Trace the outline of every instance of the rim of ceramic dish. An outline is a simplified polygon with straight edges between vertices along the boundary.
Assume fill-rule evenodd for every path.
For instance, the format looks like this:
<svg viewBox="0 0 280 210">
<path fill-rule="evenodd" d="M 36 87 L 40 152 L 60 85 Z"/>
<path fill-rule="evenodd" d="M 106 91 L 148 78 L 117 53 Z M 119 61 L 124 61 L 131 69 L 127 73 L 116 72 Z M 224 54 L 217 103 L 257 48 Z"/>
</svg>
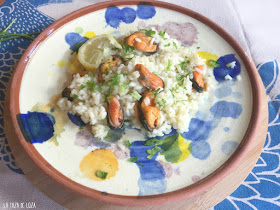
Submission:
<svg viewBox="0 0 280 210">
<path fill-rule="evenodd" d="M 261 100 L 260 93 L 261 87 L 257 80 L 257 71 L 253 63 L 239 44 L 231 35 L 213 21 L 202 15 L 189 9 L 176 5 L 164 2 L 149 0 L 142 1 L 136 0 L 121 0 L 115 2 L 109 1 L 96 4 L 82 8 L 63 17 L 44 30 L 31 44 L 23 55 L 18 64 L 12 80 L 10 95 L 10 110 L 13 126 L 21 144 L 29 156 L 42 171 L 55 181 L 64 187 L 84 196 L 107 203 L 119 205 L 134 206 L 160 205 L 184 199 L 189 198 L 206 190 L 215 185 L 231 172 L 243 158 L 255 137 L 258 128 L 260 124 L 260 116 Z M 196 183 L 180 189 L 166 193 L 156 195 L 142 196 L 128 196 L 106 193 L 89 188 L 71 180 L 65 176 L 48 163 L 39 153 L 31 143 L 26 141 L 18 125 L 17 116 L 20 112 L 19 103 L 19 96 L 22 77 L 30 58 L 40 44 L 55 31 L 65 24 L 79 17 L 111 6 L 134 5 L 150 5 L 176 11 L 191 17 L 199 21 L 212 29 L 226 41 L 236 52 L 242 61 L 249 76 L 252 89 L 253 105 L 251 118 L 246 132 L 239 146 L 229 159 L 221 166 L 209 175 Z"/>
</svg>

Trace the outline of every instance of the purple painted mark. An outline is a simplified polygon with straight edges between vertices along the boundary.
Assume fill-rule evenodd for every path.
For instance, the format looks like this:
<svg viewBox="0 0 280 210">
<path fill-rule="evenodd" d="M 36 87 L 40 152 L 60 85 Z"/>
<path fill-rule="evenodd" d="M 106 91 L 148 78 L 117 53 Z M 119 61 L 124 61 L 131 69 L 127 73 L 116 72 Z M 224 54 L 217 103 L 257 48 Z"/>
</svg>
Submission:
<svg viewBox="0 0 280 210">
<path fill-rule="evenodd" d="M 193 177 L 192 175 L 192 180 L 193 182 L 197 182 L 202 179 L 198 176 L 194 175 Z"/>
<path fill-rule="evenodd" d="M 55 118 L 50 114 L 49 113 L 37 112 L 27 112 L 27 114 L 23 114 L 17 115 L 17 120 L 21 130 L 26 140 L 28 140 L 32 143 L 42 143 L 48 140 L 53 137 L 54 131 Z"/>
<path fill-rule="evenodd" d="M 108 146 L 108 149 L 112 150 L 118 159 L 123 159 L 128 158 L 129 150 L 130 149 L 126 148 L 123 149 L 116 144 L 111 144 L 109 148 Z"/>
<path fill-rule="evenodd" d="M 176 39 L 186 46 L 192 46 L 196 41 L 198 33 L 197 29 L 193 24 L 188 22 L 182 23 L 180 23 L 169 21 L 163 24 L 162 26 L 153 24 L 146 25 L 146 23 L 142 21 L 138 23 L 141 28 L 150 28 L 154 27 L 157 31 L 164 30 L 166 29 L 166 31 L 169 35 L 172 38 Z"/>
<path fill-rule="evenodd" d="M 83 147 L 94 146 L 96 146 L 100 148 L 105 148 L 109 146 L 111 144 L 102 141 L 94 137 L 93 134 L 85 129 L 84 129 L 82 130 L 81 130 L 76 133 L 76 137 L 74 143 L 75 145 Z"/>
</svg>

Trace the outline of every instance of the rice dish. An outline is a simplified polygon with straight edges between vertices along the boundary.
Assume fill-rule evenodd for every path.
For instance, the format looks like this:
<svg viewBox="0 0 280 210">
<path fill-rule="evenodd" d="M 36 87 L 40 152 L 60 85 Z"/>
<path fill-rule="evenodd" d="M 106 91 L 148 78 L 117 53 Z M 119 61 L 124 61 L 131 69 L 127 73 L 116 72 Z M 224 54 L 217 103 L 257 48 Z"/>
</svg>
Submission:
<svg viewBox="0 0 280 210">
<path fill-rule="evenodd" d="M 124 124 L 140 130 L 142 132 L 149 137 L 162 136 L 171 132 L 173 127 L 179 134 L 188 131 L 189 122 L 192 116 L 206 97 L 211 87 L 211 81 L 210 68 L 205 65 L 205 60 L 199 57 L 195 51 L 189 47 L 184 46 L 176 40 L 169 37 L 166 32 L 159 32 L 154 29 L 149 29 L 153 31 L 151 43 L 157 43 L 157 52 L 149 55 L 136 49 L 132 50 L 124 44 L 123 39 L 119 41 L 124 46 L 122 50 L 112 49 L 107 50 L 108 57 L 104 58 L 103 61 L 114 55 L 121 57 L 125 62 L 118 62 L 114 68 L 105 74 L 102 74 L 103 82 L 100 84 L 98 72 L 90 72 L 84 75 L 77 74 L 73 75 L 73 79 L 68 87 L 70 91 L 70 95 L 74 100 L 70 100 L 66 97 L 61 98 L 58 102 L 58 106 L 62 109 L 72 114 L 80 116 L 83 122 L 91 126 L 92 132 L 96 138 L 105 139 L 110 129 L 108 125 L 108 107 L 106 98 L 111 94 L 117 98 L 122 107 Z M 152 92 L 158 109 L 160 113 L 160 119 L 157 127 L 151 131 L 146 130 L 139 121 L 135 115 L 135 101 L 139 100 L 138 96 L 148 89 L 139 82 L 140 73 L 134 69 L 137 64 L 141 64 L 147 68 L 152 74 L 160 78 L 164 84 L 164 88 L 158 88 Z M 204 91 L 200 93 L 193 89 L 193 79 L 194 72 L 201 74 L 205 85 Z M 137 37 L 135 42 L 142 42 Z M 130 32 L 125 37 L 130 35 L 134 32 Z"/>
</svg>

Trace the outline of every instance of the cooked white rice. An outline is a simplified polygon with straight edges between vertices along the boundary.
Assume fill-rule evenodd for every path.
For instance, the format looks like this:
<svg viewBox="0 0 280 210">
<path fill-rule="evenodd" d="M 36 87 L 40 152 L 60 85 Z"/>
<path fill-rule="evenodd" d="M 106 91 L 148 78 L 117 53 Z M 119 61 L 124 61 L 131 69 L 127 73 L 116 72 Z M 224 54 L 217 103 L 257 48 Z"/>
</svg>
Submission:
<svg viewBox="0 0 280 210">
<path fill-rule="evenodd" d="M 162 38 L 157 31 L 152 41 L 159 43 L 159 49 L 157 53 L 149 56 L 145 55 L 141 52 L 135 50 L 134 54 L 127 55 L 121 54 L 125 59 L 130 57 L 132 59 L 118 67 L 116 71 L 119 75 L 119 84 L 113 88 L 112 94 L 118 98 L 123 108 L 125 122 L 129 124 L 133 127 L 139 129 L 150 137 L 161 136 L 170 132 L 172 127 L 180 133 L 187 131 L 189 122 L 192 115 L 196 110 L 200 101 L 207 96 L 211 81 L 210 72 L 205 64 L 204 60 L 199 57 L 191 48 L 183 46 L 175 39 L 171 39 L 167 33 Z M 63 98 L 58 102 L 58 106 L 62 109 L 74 114 L 79 115 L 84 122 L 91 125 L 93 134 L 98 138 L 104 139 L 108 133 L 109 129 L 106 118 L 105 99 L 104 95 L 107 93 L 109 87 L 105 85 L 103 86 L 98 86 L 97 76 L 88 75 L 82 76 L 77 74 L 73 76 L 73 80 L 68 87 L 71 91 L 71 96 L 77 95 L 79 97 L 71 102 L 67 98 Z M 161 117 L 159 127 L 152 132 L 147 132 L 136 119 L 133 108 L 136 100 L 130 95 L 135 91 L 141 94 L 146 89 L 138 82 L 139 72 L 134 70 L 135 64 L 143 64 L 147 69 L 161 78 L 164 82 L 164 88 L 156 97 L 157 105 L 160 109 Z M 199 93 L 193 90 L 191 80 L 193 71 L 200 71 L 194 67 L 198 65 L 203 65 L 204 67 L 202 72 L 204 80 L 207 85 L 206 91 Z M 85 85 L 89 81 L 94 81 L 96 85 L 95 91 L 91 91 L 87 88 L 81 89 L 81 85 Z M 108 81 L 116 75 L 111 70 L 108 75 L 103 75 L 104 80 Z M 187 72 L 183 70 L 179 64 L 185 61 Z M 97 92 L 97 87 L 101 88 Z M 183 81 L 178 80 L 184 78 Z M 184 76 L 188 73 L 188 76 Z"/>
</svg>

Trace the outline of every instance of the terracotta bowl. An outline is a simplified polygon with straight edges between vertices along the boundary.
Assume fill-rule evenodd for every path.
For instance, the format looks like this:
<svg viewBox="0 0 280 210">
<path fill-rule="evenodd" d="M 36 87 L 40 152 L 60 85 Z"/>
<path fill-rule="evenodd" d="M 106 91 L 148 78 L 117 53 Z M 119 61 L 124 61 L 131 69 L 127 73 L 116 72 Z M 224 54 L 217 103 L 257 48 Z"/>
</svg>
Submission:
<svg viewBox="0 0 280 210">
<path fill-rule="evenodd" d="M 76 11 L 60 19 L 43 31 L 28 48 L 22 57 L 13 76 L 10 99 L 10 108 L 12 121 L 17 135 L 24 149 L 30 157 L 41 170 L 58 183 L 64 187 L 84 196 L 107 203 L 120 205 L 137 206 L 158 205 L 185 199 L 205 191 L 216 184 L 229 174 L 241 161 L 254 139 L 260 123 L 260 86 L 257 80 L 257 72 L 254 65 L 240 45 L 235 41 L 231 35 L 211 20 L 189 9 L 167 3 L 150 0 L 146 1 L 124 0 L 126 1 L 106 2 L 92 5 Z M 168 163 L 157 162 L 163 171 L 163 178 L 154 180 L 142 180 L 141 175 L 151 172 L 141 172 L 141 166 L 118 159 L 124 166 L 120 166 L 115 178 L 101 182 L 96 182 L 89 179 L 79 178 L 75 175 L 79 170 L 79 161 L 91 150 L 98 148 L 98 146 L 81 148 L 74 144 L 74 137 L 80 129 L 68 120 L 64 131 L 59 133 L 57 140 L 42 142 L 31 142 L 23 116 L 35 111 L 34 104 L 47 104 L 53 95 L 61 93 L 70 76 L 66 65 L 70 56 L 74 38 L 93 37 L 94 33 L 99 34 L 108 33 L 114 35 L 122 35 L 125 31 L 134 30 L 139 26 L 148 28 L 152 26 L 160 28 L 166 27 L 169 34 L 178 39 L 184 44 L 200 50 L 202 52 L 201 57 L 205 56 L 205 52 L 212 52 L 211 56 L 222 61 L 226 55 L 231 55 L 241 67 L 241 81 L 235 78 L 231 81 L 215 81 L 216 77 L 213 77 L 214 88 L 211 93 L 207 110 L 212 117 L 210 122 L 211 131 L 205 130 L 209 134 L 198 141 L 191 136 L 181 134 L 185 142 L 192 146 L 187 148 L 190 154 L 183 162 Z M 235 115 L 227 115 L 226 107 L 211 115 L 209 108 L 215 104 L 226 104 L 230 101 L 238 106 L 239 112 L 235 110 Z M 146 190 L 149 183 L 153 187 L 153 182 L 158 184 L 157 190 L 152 189 L 141 193 L 142 189 Z M 46 114 L 56 120 L 55 111 L 47 109 Z M 230 89 L 227 95 L 220 94 L 225 89 Z M 207 122 L 196 116 L 192 119 Z M 144 182 L 145 187 L 138 182 Z M 44 111 L 41 105 L 40 112 Z M 64 141 L 67 137 L 68 141 Z"/>
</svg>

